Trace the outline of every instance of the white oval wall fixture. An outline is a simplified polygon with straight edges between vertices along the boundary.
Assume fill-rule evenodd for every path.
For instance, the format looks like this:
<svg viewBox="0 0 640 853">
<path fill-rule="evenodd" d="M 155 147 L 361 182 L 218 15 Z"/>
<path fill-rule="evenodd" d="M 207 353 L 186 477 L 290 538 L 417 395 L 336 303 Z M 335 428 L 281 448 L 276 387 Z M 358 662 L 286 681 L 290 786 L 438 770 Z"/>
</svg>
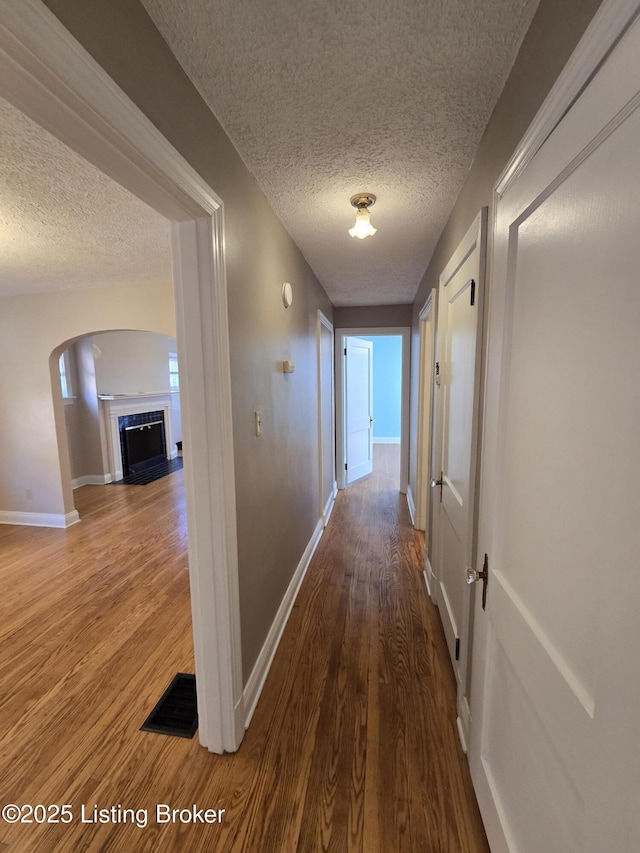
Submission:
<svg viewBox="0 0 640 853">
<path fill-rule="evenodd" d="M 287 308 L 291 306 L 293 296 L 291 283 L 285 282 L 282 286 L 282 299 L 284 307 Z"/>
<path fill-rule="evenodd" d="M 353 237 L 357 237 L 363 239 L 376 233 L 377 229 L 371 225 L 369 208 L 375 204 L 376 196 L 370 193 L 359 193 L 351 197 L 350 202 L 357 209 L 355 225 L 349 230 L 349 234 Z"/>
</svg>

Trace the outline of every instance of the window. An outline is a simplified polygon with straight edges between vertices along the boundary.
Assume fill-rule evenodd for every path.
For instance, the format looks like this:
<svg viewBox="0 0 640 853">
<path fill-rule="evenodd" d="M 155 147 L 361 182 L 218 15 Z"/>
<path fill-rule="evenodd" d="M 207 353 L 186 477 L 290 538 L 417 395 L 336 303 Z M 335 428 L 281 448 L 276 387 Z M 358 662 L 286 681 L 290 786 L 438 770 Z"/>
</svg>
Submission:
<svg viewBox="0 0 640 853">
<path fill-rule="evenodd" d="M 70 374 L 68 350 L 66 350 L 59 356 L 59 368 L 62 396 L 64 400 L 73 400 L 73 390 L 71 384 L 71 378 Z"/>
<path fill-rule="evenodd" d="M 177 353 L 169 352 L 169 374 L 170 390 L 175 391 L 179 391 L 179 374 Z"/>
</svg>

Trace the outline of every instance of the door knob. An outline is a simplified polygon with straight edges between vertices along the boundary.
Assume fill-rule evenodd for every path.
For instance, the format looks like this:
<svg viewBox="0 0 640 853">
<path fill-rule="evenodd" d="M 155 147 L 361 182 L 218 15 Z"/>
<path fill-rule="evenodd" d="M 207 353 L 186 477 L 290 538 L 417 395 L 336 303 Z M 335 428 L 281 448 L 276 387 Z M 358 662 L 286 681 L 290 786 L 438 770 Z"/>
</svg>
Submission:
<svg viewBox="0 0 640 853">
<path fill-rule="evenodd" d="M 466 581 L 469 586 L 479 580 L 483 580 L 482 609 L 486 610 L 486 601 L 488 581 L 488 555 L 485 553 L 483 568 L 481 572 L 469 566 L 466 569 Z"/>
<path fill-rule="evenodd" d="M 431 482 L 431 488 L 434 488 L 438 486 L 442 486 L 443 484 L 443 480 L 441 476 L 439 479 L 433 479 Z"/>
<path fill-rule="evenodd" d="M 469 586 L 480 579 L 485 580 L 485 572 L 476 570 L 471 567 L 467 567 L 466 571 L 467 573 L 466 581 Z"/>
</svg>

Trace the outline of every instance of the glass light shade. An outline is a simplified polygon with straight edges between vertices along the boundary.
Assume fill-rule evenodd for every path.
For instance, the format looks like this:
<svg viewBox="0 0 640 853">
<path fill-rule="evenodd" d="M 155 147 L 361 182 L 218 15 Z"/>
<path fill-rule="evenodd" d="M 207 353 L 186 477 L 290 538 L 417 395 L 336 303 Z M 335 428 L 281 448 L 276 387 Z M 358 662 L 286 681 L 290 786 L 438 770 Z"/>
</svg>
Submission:
<svg viewBox="0 0 640 853">
<path fill-rule="evenodd" d="M 360 239 L 364 239 L 365 237 L 374 235 L 377 230 L 370 223 L 370 215 L 369 210 L 365 207 L 358 208 L 356 215 L 356 221 L 353 227 L 349 230 L 349 234 L 353 237 L 357 237 Z"/>
</svg>

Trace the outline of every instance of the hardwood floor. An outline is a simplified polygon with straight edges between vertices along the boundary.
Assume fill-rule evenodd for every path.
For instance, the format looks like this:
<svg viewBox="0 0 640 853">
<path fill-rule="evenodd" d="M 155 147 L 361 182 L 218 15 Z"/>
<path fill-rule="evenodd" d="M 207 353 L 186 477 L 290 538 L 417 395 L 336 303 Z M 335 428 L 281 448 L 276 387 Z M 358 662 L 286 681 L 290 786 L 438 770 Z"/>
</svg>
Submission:
<svg viewBox="0 0 640 853">
<path fill-rule="evenodd" d="M 2 613 L 0 630 L 0 804 L 72 804 L 73 822 L 66 824 L 0 824 L 0 851 L 247 851 L 285 853 L 292 851 L 408 851 L 426 853 L 488 850 L 455 724 L 455 687 L 437 614 L 428 600 L 421 575 L 421 537 L 410 528 L 405 498 L 398 493 L 396 447 L 378 445 L 374 476 L 339 494 L 333 516 L 305 578 L 252 722 L 239 751 L 235 755 L 211 756 L 194 741 L 142 732 L 138 728 L 174 673 L 193 670 L 182 471 L 147 486 L 84 487 L 75 494 L 83 522 L 65 531 L 0 526 Z M 225 809 L 221 823 L 156 823 L 156 803 L 182 809 Z M 94 808 L 114 810 L 108 823 L 91 822 Z"/>
</svg>

